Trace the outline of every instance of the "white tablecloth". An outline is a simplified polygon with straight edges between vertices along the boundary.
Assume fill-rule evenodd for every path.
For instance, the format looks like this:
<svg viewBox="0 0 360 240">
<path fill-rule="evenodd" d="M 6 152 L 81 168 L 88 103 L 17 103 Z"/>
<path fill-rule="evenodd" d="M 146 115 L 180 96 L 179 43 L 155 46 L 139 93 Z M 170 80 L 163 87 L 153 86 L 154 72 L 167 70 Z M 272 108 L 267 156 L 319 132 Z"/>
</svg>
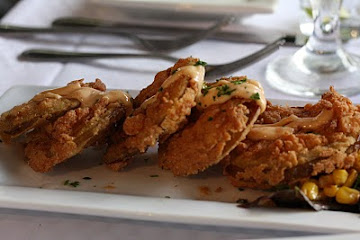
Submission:
<svg viewBox="0 0 360 240">
<path fill-rule="evenodd" d="M 83 78 L 90 81 L 96 78 L 102 79 L 109 88 L 140 89 L 152 82 L 155 73 L 170 66 L 168 62 L 156 60 L 138 60 L 131 59 L 103 60 L 90 64 L 71 63 L 67 64 L 55 63 L 32 63 L 18 61 L 17 56 L 26 49 L 33 48 L 53 48 L 69 50 L 116 52 L 142 52 L 126 40 L 108 36 L 73 36 L 67 35 L 57 36 L 45 35 L 32 38 L 14 38 L 0 37 L 0 95 L 12 86 L 26 84 L 56 86 L 63 85 L 72 80 Z M 74 215 L 5 209 L 0 209 L 0 239 L 153 239 L 217 239 L 223 239 L 268 238 L 307 235 L 303 232 L 269 231 L 239 228 L 218 228 L 202 226 L 193 226 L 178 224 L 156 223 Z M 41 0 L 22 0 L 2 19 L 2 23 L 36 26 L 48 26 L 53 19 L 62 16 L 80 16 L 97 17 L 111 19 L 120 19 L 124 17 L 114 8 L 95 8 L 86 1 L 62 0 L 45 1 Z M 223 42 L 206 40 L 171 54 L 177 57 L 197 56 L 209 63 L 219 63 L 228 62 L 246 55 L 262 47 L 261 45 Z M 298 6 L 296 1 L 290 1 L 282 0 L 274 14 L 266 15 L 256 15 L 243 20 L 242 26 L 236 26 L 245 30 L 254 30 L 254 28 L 265 28 L 269 30 L 288 32 L 293 32 L 297 30 L 297 24 Z M 232 75 L 246 75 L 251 78 L 259 80 L 264 86 L 267 97 L 272 98 L 278 98 L 299 99 L 295 97 L 288 96 L 270 88 L 264 80 L 265 67 L 270 60 L 277 55 L 292 54 L 297 48 L 284 48 L 274 54 L 251 66 Z M 354 41 L 346 47 L 352 51 L 360 54 L 360 49 Z M 352 99 L 359 102 L 360 95 Z"/>
</svg>

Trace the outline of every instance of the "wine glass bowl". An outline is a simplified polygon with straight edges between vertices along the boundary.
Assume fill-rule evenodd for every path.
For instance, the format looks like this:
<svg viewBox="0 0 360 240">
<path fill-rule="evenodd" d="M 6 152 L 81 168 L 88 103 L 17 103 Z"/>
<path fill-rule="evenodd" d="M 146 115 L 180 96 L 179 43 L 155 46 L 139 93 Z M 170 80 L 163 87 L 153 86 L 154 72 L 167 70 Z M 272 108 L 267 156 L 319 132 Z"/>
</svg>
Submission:
<svg viewBox="0 0 360 240">
<path fill-rule="evenodd" d="M 312 0 L 311 3 L 314 22 L 314 30 L 307 43 L 292 56 L 279 57 L 267 65 L 266 77 L 270 85 L 275 88 L 293 95 L 312 97 L 318 96 L 327 91 L 330 86 L 334 86 L 337 91 L 348 96 L 360 93 L 360 67 L 359 60 L 345 51 L 342 47 L 342 44 L 339 35 L 339 10 L 341 6 L 341 0 Z"/>
</svg>

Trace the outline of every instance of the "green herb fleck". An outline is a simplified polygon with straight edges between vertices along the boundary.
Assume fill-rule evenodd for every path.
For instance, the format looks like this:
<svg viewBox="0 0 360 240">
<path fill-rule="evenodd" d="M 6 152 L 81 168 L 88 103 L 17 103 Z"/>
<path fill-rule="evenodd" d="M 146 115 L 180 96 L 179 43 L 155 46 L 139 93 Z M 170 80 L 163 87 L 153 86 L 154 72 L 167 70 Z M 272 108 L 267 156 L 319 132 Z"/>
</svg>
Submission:
<svg viewBox="0 0 360 240">
<path fill-rule="evenodd" d="M 209 117 L 208 120 L 208 121 L 212 121 L 213 119 L 213 117 Z"/>
<path fill-rule="evenodd" d="M 247 80 L 248 79 L 244 79 L 240 80 L 232 81 L 233 84 L 238 85 L 245 83 Z"/>
<path fill-rule="evenodd" d="M 206 62 L 202 61 L 198 60 L 200 61 L 198 61 L 193 65 L 195 66 L 199 66 L 200 65 L 205 67 L 207 64 Z"/>
<path fill-rule="evenodd" d="M 231 88 L 227 85 L 224 85 L 216 87 L 217 91 L 218 89 L 217 97 L 219 97 L 223 95 L 231 95 L 232 92 L 236 90 L 234 89 L 229 89 Z"/>
<path fill-rule="evenodd" d="M 72 181 L 69 185 L 73 187 L 76 187 L 80 185 L 80 182 L 76 181 L 73 182 Z"/>
<path fill-rule="evenodd" d="M 150 175 L 150 177 L 159 177 L 159 175 L 155 175 L 157 174 L 153 175 Z"/>
<path fill-rule="evenodd" d="M 165 198 L 172 198 L 169 196 L 165 196 Z"/>
<path fill-rule="evenodd" d="M 163 91 L 163 87 L 160 87 L 159 90 L 159 92 L 162 92 Z"/>
<path fill-rule="evenodd" d="M 178 70 L 179 69 L 176 69 L 172 71 L 171 74 L 171 75 L 175 74 Z"/>
<path fill-rule="evenodd" d="M 78 181 L 70 182 L 70 180 L 66 180 L 64 183 L 65 186 L 69 186 L 76 187 L 80 185 L 80 182 Z"/>
<path fill-rule="evenodd" d="M 87 180 L 91 180 L 93 178 L 89 177 L 84 177 L 81 179 Z"/>
<path fill-rule="evenodd" d="M 249 99 L 258 100 L 260 99 L 260 97 L 259 93 L 255 93 L 249 97 L 251 98 Z"/>
<path fill-rule="evenodd" d="M 210 89 L 214 87 L 212 86 L 208 86 L 205 82 L 202 86 L 202 91 L 201 91 L 204 96 L 206 96 Z"/>
</svg>

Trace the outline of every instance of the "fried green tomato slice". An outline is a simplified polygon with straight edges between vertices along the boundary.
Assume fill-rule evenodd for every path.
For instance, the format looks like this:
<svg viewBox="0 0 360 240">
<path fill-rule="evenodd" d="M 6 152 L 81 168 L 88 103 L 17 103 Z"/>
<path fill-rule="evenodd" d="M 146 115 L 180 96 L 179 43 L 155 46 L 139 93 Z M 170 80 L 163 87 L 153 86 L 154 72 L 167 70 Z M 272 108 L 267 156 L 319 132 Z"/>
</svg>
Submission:
<svg viewBox="0 0 360 240">
<path fill-rule="evenodd" d="M 65 88 L 61 88 L 43 92 L 37 95 L 28 102 L 15 107 L 8 111 L 3 113 L 0 118 L 0 137 L 2 141 L 9 143 L 13 139 L 33 129 L 53 121 L 64 114 L 68 111 L 76 108 L 81 105 L 81 101 L 76 98 L 65 98 L 58 94 L 52 94 L 51 91 L 57 91 Z M 105 86 L 99 79 L 92 83 L 83 83 L 83 80 L 77 80 L 69 83 L 67 87 L 71 86 L 75 86 L 78 88 L 89 88 L 100 91 L 105 91 Z"/>
<path fill-rule="evenodd" d="M 114 128 L 116 123 L 120 122 L 125 118 L 129 105 L 124 104 L 123 98 L 112 97 L 110 98 L 105 95 L 92 106 L 88 107 L 80 107 L 69 111 L 64 115 L 60 117 L 55 121 L 35 130 L 27 135 L 27 143 L 25 149 L 25 156 L 27 157 L 29 166 L 34 170 L 38 172 L 48 172 L 56 165 L 79 153 L 85 148 L 100 142 L 104 142 Z M 115 96 L 122 95 L 121 91 L 113 91 Z"/>
<path fill-rule="evenodd" d="M 186 65 L 182 60 L 182 67 L 179 67 L 168 76 L 157 89 L 155 94 L 151 96 L 142 102 L 139 107 L 134 110 L 133 114 L 127 117 L 123 125 L 122 132 L 116 134 L 120 140 L 114 141 L 109 147 L 104 159 L 105 163 L 112 169 L 117 171 L 125 167 L 134 155 L 145 152 L 150 146 L 154 146 L 159 141 L 164 141 L 171 135 L 187 123 L 187 117 L 191 114 L 191 110 L 196 104 L 196 100 L 200 93 L 204 77 L 205 71 L 203 65 L 196 65 L 193 58 L 189 58 Z M 147 89 L 151 92 L 154 91 Z"/>
<path fill-rule="evenodd" d="M 282 185 L 291 185 L 314 176 L 330 173 L 336 169 L 347 169 L 359 163 L 358 140 L 360 132 L 360 114 L 359 107 L 353 105 L 349 99 L 338 94 L 332 87 L 329 92 L 325 93 L 317 104 L 308 104 L 300 108 L 296 108 L 276 106 L 268 106 L 266 111 L 261 115 L 247 137 L 227 158 L 224 171 L 229 177 L 233 185 L 238 187 L 266 189 Z"/>
<path fill-rule="evenodd" d="M 222 78 L 217 82 L 204 87 L 198 102 L 198 107 L 200 116 L 192 123 L 160 145 L 159 150 L 159 164 L 161 168 L 168 169 L 178 176 L 185 176 L 194 174 L 203 171 L 209 167 L 218 163 L 234 149 L 245 138 L 260 114 L 266 106 L 266 102 L 261 85 L 257 82 L 243 77 L 233 77 L 231 78 Z"/>
</svg>

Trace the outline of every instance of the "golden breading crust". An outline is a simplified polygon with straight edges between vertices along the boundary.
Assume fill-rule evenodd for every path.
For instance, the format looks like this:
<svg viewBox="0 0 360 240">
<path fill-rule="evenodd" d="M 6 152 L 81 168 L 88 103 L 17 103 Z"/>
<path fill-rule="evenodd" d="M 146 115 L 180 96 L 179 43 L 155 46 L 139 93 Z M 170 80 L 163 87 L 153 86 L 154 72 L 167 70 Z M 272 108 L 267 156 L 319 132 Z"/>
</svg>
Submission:
<svg viewBox="0 0 360 240">
<path fill-rule="evenodd" d="M 55 121 L 33 131 L 27 137 L 28 142 L 25 148 L 25 155 L 28 159 L 28 163 L 31 168 L 38 172 L 46 172 L 50 170 L 56 165 L 77 154 L 87 147 L 103 140 L 108 136 L 113 128 L 115 123 L 121 120 L 125 115 L 126 110 L 120 102 L 109 102 L 109 98 L 102 98 L 93 106 L 74 109 L 69 111 Z"/>
<path fill-rule="evenodd" d="M 166 87 L 162 89 L 161 84 L 159 88 L 156 87 L 156 94 L 149 99 L 143 102 L 141 106 L 134 110 L 133 114 L 126 118 L 122 128 L 123 132 L 115 135 L 124 137 L 119 141 L 120 138 L 109 146 L 107 153 L 105 155 L 104 160 L 110 168 L 117 171 L 126 166 L 131 158 L 136 154 L 145 152 L 149 146 L 154 146 L 159 141 L 165 141 L 169 135 L 173 134 L 180 128 L 187 123 L 187 116 L 189 116 L 192 108 L 196 105 L 196 98 L 201 90 L 201 85 L 198 81 L 203 82 L 204 70 L 202 66 L 197 66 L 202 69 L 202 73 L 198 76 L 203 79 L 196 80 L 185 72 L 179 71 L 176 74 L 176 80 Z M 189 58 L 186 65 L 182 59 L 178 62 L 182 62 L 182 66 L 194 66 L 194 58 Z M 151 93 L 154 89 L 153 85 L 149 91 Z"/>
<path fill-rule="evenodd" d="M 54 121 L 58 117 L 63 115 L 69 110 L 74 109 L 80 106 L 80 102 L 75 99 L 57 98 L 46 98 L 40 101 L 36 101 L 34 97 L 28 102 L 15 107 L 8 111 L 2 114 L 0 118 L 0 139 L 7 143 L 11 141 L 11 139 L 15 138 L 32 129 L 40 126 L 49 122 Z M 105 91 L 105 85 L 98 79 L 93 83 L 83 83 L 83 79 L 81 80 L 77 80 L 70 83 L 69 84 L 77 82 L 81 83 L 81 87 L 90 87 L 101 91 Z"/>
<path fill-rule="evenodd" d="M 140 92 L 136 97 L 133 104 L 134 108 L 136 108 L 140 106 L 145 100 L 151 97 L 156 94 L 159 90 L 161 86 L 168 77 L 172 75 L 172 73 L 178 69 L 178 68 L 189 65 L 194 65 L 200 59 L 196 58 L 188 57 L 190 58 L 180 59 L 171 67 L 156 74 L 153 82 L 148 86 L 140 91 Z"/>
<path fill-rule="evenodd" d="M 244 99 L 233 99 L 221 104 L 213 105 L 206 109 L 204 111 L 196 122 L 188 125 L 180 132 L 173 136 L 165 142 L 160 144 L 159 151 L 159 163 L 160 167 L 171 170 L 176 175 L 181 176 L 185 176 L 198 173 L 219 162 L 242 140 L 243 140 L 260 113 L 259 106 L 250 101 L 244 101 Z"/>
<path fill-rule="evenodd" d="M 358 152 L 355 146 L 360 132 L 360 110 L 353 105 L 350 100 L 340 95 L 331 88 L 329 92 L 325 93 L 320 101 L 314 105 L 308 104 L 302 108 L 294 108 L 274 106 L 269 105 L 267 109 L 259 118 L 253 129 L 248 135 L 247 139 L 240 144 L 230 155 L 226 160 L 224 171 L 229 177 L 233 185 L 240 187 L 258 188 L 263 189 L 270 188 L 279 184 L 292 184 L 302 179 L 324 173 L 330 173 L 337 168 L 342 168 L 346 169 L 352 167 L 357 160 Z M 264 131 L 269 124 L 276 124 Z M 280 121 L 288 123 L 278 125 Z"/>
</svg>

